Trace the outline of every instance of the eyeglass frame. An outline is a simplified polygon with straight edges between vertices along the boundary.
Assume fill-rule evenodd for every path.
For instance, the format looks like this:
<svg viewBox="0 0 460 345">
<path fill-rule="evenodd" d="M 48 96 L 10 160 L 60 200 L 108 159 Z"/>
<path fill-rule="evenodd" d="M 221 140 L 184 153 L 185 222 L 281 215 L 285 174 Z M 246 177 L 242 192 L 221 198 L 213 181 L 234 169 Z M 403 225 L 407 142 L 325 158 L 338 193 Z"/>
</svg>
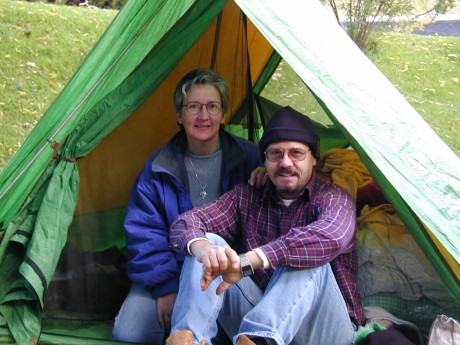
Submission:
<svg viewBox="0 0 460 345">
<path fill-rule="evenodd" d="M 302 148 L 296 147 L 293 148 L 289 149 L 286 151 L 280 148 L 274 148 L 268 149 L 264 151 L 265 158 L 269 161 L 273 163 L 278 163 L 283 160 L 284 157 L 287 152 L 288 157 L 293 161 L 302 161 L 306 159 L 307 155 L 307 153 L 311 151 L 309 147 L 308 150 Z M 282 155 L 280 159 L 276 160 L 272 160 L 268 158 L 267 153 L 270 151 L 281 151 Z M 294 150 L 298 150 L 305 151 L 304 153 L 304 157 L 301 159 L 295 159 L 291 156 L 290 152 Z"/>
<path fill-rule="evenodd" d="M 222 104 L 220 102 L 214 101 L 212 101 L 205 104 L 198 102 L 189 102 L 185 104 L 182 105 L 182 107 L 185 107 L 188 112 L 192 115 L 198 115 L 203 109 L 203 105 L 206 109 L 206 110 L 210 115 L 215 116 L 222 114 L 223 110 Z M 210 104 L 214 104 L 219 106 L 220 108 L 218 112 L 216 113 L 211 113 L 208 108 L 208 107 Z M 200 106 L 199 110 L 195 113 L 192 113 L 188 107 L 191 104 L 195 104 L 200 105 Z"/>
</svg>

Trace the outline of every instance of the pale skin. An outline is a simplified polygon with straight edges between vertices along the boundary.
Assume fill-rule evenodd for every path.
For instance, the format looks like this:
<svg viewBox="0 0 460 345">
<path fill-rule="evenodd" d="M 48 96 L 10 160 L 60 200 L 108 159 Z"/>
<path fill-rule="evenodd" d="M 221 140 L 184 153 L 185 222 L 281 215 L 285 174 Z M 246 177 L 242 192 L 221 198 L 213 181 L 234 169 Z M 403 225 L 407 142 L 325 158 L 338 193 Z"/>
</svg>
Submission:
<svg viewBox="0 0 460 345">
<path fill-rule="evenodd" d="M 215 115 L 210 115 L 204 106 L 199 113 L 195 115 L 189 114 L 185 107 L 176 113 L 176 117 L 177 123 L 183 126 L 187 136 L 188 148 L 194 153 L 200 155 L 207 155 L 211 154 L 218 148 L 219 142 L 219 130 L 225 119 L 225 114 L 223 111 L 219 114 Z M 196 85 L 190 89 L 187 94 L 187 98 L 183 103 L 198 102 L 202 104 L 207 104 L 211 102 L 217 102 L 221 103 L 221 99 L 219 91 L 213 85 L 205 84 L 203 85 Z"/>
<path fill-rule="evenodd" d="M 317 162 L 306 144 L 292 141 L 282 141 L 271 144 L 267 149 L 272 148 L 282 149 L 285 153 L 283 158 L 278 162 L 265 161 L 265 165 L 266 173 L 275 186 L 278 194 L 280 198 L 289 200 L 297 198 L 304 190 L 312 174 L 314 168 Z M 201 287 L 203 291 L 207 289 L 213 280 L 222 275 L 223 281 L 217 288 L 216 293 L 219 295 L 223 293 L 234 284 L 243 278 L 239 256 L 234 250 L 226 246 L 219 246 L 211 243 L 205 239 L 195 241 L 191 244 L 190 249 L 192 255 L 196 257 L 198 261 L 203 263 L 203 273 L 201 277 Z M 287 153 L 291 148 L 301 148 L 308 151 L 306 158 L 302 161 L 294 161 L 290 159 Z M 263 268 L 263 261 L 255 251 L 248 251 L 246 255 L 254 269 Z"/>
<path fill-rule="evenodd" d="M 271 144 L 267 148 L 267 150 L 273 148 L 280 149 L 286 152 L 280 162 L 271 162 L 267 160 L 265 162 L 266 173 L 276 187 L 278 195 L 283 199 L 291 200 L 297 198 L 298 195 L 303 192 L 312 174 L 313 170 L 317 163 L 317 162 L 307 145 L 301 142 L 289 141 L 282 141 Z M 308 151 L 305 159 L 301 161 L 293 161 L 288 156 L 287 151 L 294 148 L 300 148 Z"/>
<path fill-rule="evenodd" d="M 186 133 L 189 150 L 198 155 L 209 155 L 217 150 L 219 143 L 219 130 L 225 119 L 225 114 L 223 111 L 217 115 L 210 115 L 204 106 L 199 113 L 195 115 L 188 114 L 185 108 L 176 113 L 176 117 L 177 123 L 183 125 Z M 221 103 L 221 98 L 217 89 L 212 85 L 205 84 L 203 85 L 195 85 L 187 94 L 187 98 L 184 103 L 193 102 L 198 102 L 202 104 L 207 104 L 211 102 L 217 102 Z M 167 295 L 163 296 L 157 298 L 157 303 L 158 319 L 161 325 L 165 329 L 170 329 L 172 311 L 178 294 L 174 292 Z M 252 172 L 248 183 L 259 188 L 268 182 L 268 178 L 263 167 L 258 167 Z M 239 258 L 237 263 L 239 266 Z"/>
<path fill-rule="evenodd" d="M 229 247 L 215 245 L 204 239 L 193 242 L 190 248 L 192 255 L 196 257 L 198 261 L 203 263 L 203 273 L 200 281 L 202 290 L 205 291 L 214 280 L 222 274 L 223 281 L 217 288 L 216 293 L 219 295 L 223 293 L 234 284 L 243 278 L 241 271 L 239 255 L 234 250 Z M 246 254 L 254 269 L 263 267 L 263 262 L 256 252 L 252 251 L 246 252 Z"/>
</svg>

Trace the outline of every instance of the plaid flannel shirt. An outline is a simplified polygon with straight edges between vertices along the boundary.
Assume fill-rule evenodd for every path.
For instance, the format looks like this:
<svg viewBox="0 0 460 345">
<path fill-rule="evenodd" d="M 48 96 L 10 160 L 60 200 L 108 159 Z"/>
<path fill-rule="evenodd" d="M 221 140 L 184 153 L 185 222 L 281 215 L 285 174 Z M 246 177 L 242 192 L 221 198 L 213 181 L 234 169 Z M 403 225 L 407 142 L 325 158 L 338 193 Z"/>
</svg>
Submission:
<svg viewBox="0 0 460 345">
<path fill-rule="evenodd" d="M 260 247 L 267 255 L 271 267 L 267 269 L 256 269 L 253 280 L 264 290 L 275 269 L 284 265 L 300 269 L 314 267 L 330 263 L 332 269 L 345 301 L 351 318 L 358 325 L 362 325 L 364 318 L 357 282 L 357 259 L 355 235 L 356 225 L 356 208 L 352 197 L 344 190 L 338 186 L 320 179 L 313 173 L 304 193 L 286 207 L 277 196 L 272 183 L 268 183 L 266 187 L 260 190 L 248 185 L 239 185 L 213 202 L 182 214 L 172 225 L 170 231 L 171 246 L 178 252 L 186 254 L 187 242 L 198 237 L 204 237 L 206 232 L 215 233 L 226 239 L 235 250 L 243 253 Z"/>
</svg>

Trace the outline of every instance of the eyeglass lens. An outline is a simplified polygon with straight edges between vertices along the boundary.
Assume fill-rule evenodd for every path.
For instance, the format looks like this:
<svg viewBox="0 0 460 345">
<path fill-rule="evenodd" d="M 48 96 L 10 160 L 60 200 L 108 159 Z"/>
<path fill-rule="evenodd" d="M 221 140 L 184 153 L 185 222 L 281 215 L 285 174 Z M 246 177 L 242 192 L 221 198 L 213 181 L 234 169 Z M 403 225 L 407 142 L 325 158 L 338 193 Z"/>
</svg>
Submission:
<svg viewBox="0 0 460 345">
<path fill-rule="evenodd" d="M 202 104 L 198 102 L 190 102 L 184 106 L 190 114 L 195 115 L 199 113 L 202 109 L 204 105 L 208 113 L 212 115 L 217 115 L 221 113 L 222 108 L 219 102 L 210 102 L 206 104 Z"/>
<path fill-rule="evenodd" d="M 287 152 L 289 158 L 294 161 L 301 161 L 305 159 L 306 158 L 306 154 L 308 151 L 301 148 L 292 148 L 294 149 L 289 149 Z M 278 162 L 282 160 L 286 152 L 280 149 L 270 149 L 265 152 L 265 154 L 267 159 L 272 162 Z"/>
</svg>

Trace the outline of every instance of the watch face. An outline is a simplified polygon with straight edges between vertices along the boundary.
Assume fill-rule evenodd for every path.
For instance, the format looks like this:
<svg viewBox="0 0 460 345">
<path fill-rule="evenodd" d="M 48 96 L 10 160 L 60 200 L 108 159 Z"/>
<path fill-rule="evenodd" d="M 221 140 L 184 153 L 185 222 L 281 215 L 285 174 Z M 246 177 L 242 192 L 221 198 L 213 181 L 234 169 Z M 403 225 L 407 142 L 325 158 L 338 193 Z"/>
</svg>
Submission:
<svg viewBox="0 0 460 345">
<path fill-rule="evenodd" d="M 252 275 L 253 273 L 252 267 L 249 265 L 247 266 L 243 266 L 242 269 L 242 273 L 244 277 L 246 277 Z"/>
<path fill-rule="evenodd" d="M 240 254 L 241 269 L 243 277 L 246 277 L 252 275 L 254 272 L 251 264 L 250 263 L 250 262 L 246 256 L 247 255 L 242 254 L 241 256 Z"/>
</svg>

